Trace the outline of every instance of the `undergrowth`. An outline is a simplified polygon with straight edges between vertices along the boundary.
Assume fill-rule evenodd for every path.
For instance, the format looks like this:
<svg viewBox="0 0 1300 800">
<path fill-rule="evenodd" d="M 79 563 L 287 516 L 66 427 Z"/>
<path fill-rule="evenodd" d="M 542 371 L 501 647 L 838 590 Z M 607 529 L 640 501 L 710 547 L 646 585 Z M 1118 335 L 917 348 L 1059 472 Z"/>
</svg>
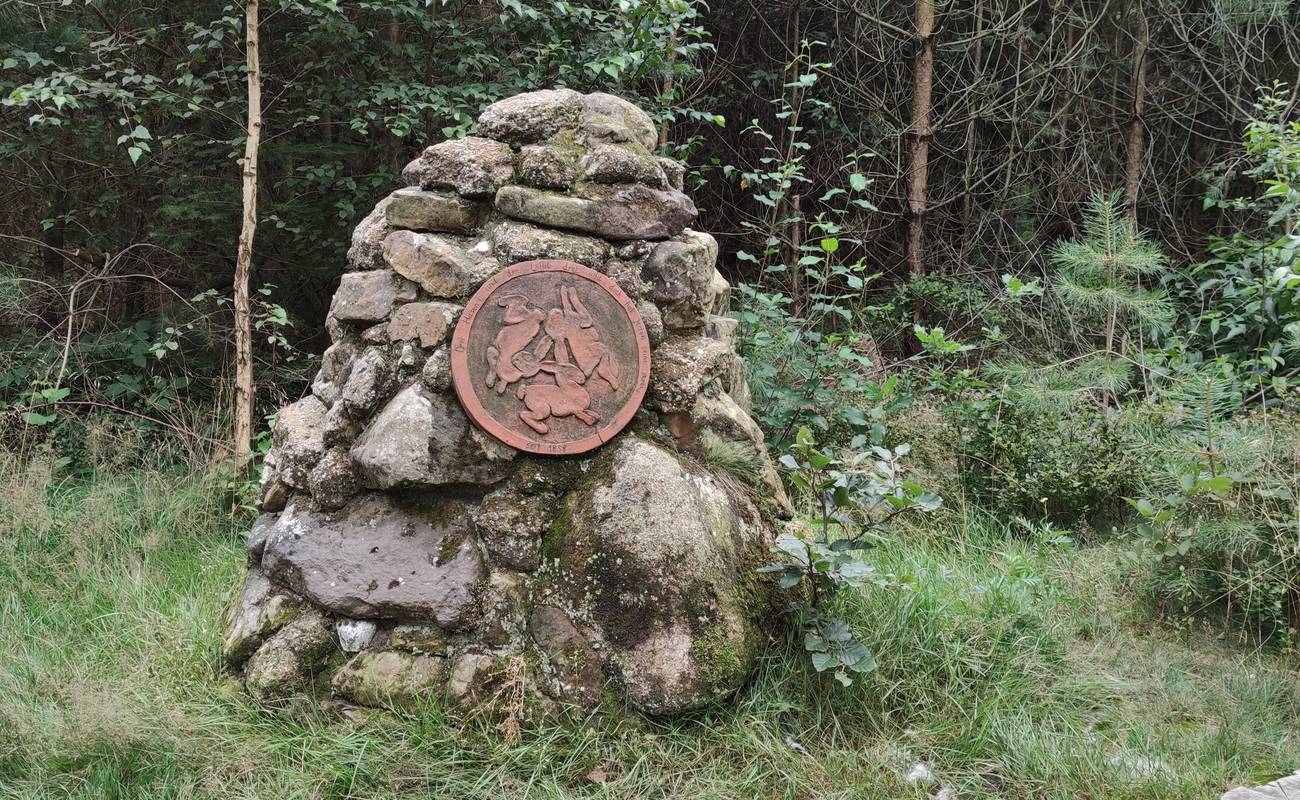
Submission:
<svg viewBox="0 0 1300 800">
<path fill-rule="evenodd" d="M 219 475 L 101 471 L 88 480 L 64 481 L 43 462 L 0 461 L 0 642 L 0 797 L 9 798 L 494 798 L 925 798 L 948 786 L 961 798 L 1172 798 L 1213 796 L 1229 786 L 1284 775 L 1299 761 L 1300 680 L 1290 664 L 1226 648 L 1196 631 L 1167 632 L 1134 602 L 1121 552 L 1108 544 L 1078 550 L 1063 537 L 1030 536 L 970 510 L 944 515 L 942 524 L 907 528 L 873 551 L 873 563 L 896 578 L 897 585 L 841 595 L 837 610 L 876 655 L 880 667 L 846 689 L 812 670 L 796 647 L 776 641 L 736 699 L 672 721 L 566 726 L 530 719 L 516 742 L 504 739 L 492 719 L 452 715 L 435 703 L 410 720 L 379 713 L 353 721 L 306 701 L 275 709 L 257 708 L 219 668 L 220 617 L 241 573 L 244 520 L 225 511 Z M 926 763 L 935 780 L 907 782 L 917 763 Z"/>
</svg>

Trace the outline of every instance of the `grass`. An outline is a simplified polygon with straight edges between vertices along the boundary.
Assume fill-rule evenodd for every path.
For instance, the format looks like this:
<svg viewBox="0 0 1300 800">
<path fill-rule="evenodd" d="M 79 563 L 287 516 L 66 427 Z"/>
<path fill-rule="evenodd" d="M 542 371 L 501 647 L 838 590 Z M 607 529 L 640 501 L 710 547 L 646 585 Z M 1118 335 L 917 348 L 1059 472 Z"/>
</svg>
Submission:
<svg viewBox="0 0 1300 800">
<path fill-rule="evenodd" d="M 1175 633 L 1154 624 L 1135 593 L 1118 545 L 1063 546 L 1032 541 L 985 517 L 904 532 L 872 557 L 902 584 L 841 600 L 882 666 L 849 690 L 810 674 L 798 652 L 776 645 L 736 700 L 670 722 L 614 723 L 602 729 L 530 723 L 517 743 L 504 741 L 489 718 L 454 717 L 431 705 L 417 720 L 377 714 L 354 722 L 305 702 L 268 710 L 251 703 L 219 669 L 220 615 L 241 576 L 243 520 L 222 510 L 222 484 L 210 474 L 112 473 L 61 483 L 38 463 L 5 466 L 0 461 L 0 798 L 765 798 L 926 798 L 947 785 L 961 798 L 1213 798 L 1230 786 L 1274 778 L 1300 767 L 1300 679 L 1293 663 L 1224 645 L 1210 633 Z M 912 787 L 904 777 L 918 760 L 931 764 L 937 781 Z"/>
</svg>

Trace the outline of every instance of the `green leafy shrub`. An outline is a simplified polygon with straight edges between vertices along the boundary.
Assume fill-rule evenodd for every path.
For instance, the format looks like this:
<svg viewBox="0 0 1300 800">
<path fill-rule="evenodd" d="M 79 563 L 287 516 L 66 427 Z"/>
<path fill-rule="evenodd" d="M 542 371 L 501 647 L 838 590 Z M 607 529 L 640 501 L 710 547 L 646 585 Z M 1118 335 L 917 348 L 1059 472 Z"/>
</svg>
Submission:
<svg viewBox="0 0 1300 800">
<path fill-rule="evenodd" d="M 1289 90 L 1277 85 L 1261 93 L 1245 131 L 1243 155 L 1235 155 L 1212 175 L 1204 206 L 1219 208 L 1233 215 L 1230 234 L 1210 238 L 1209 257 L 1163 278 L 1179 309 L 1181 335 L 1176 342 L 1178 346 L 1233 365 L 1262 398 L 1274 403 L 1286 391 L 1294 374 L 1293 364 L 1300 349 L 1300 219 L 1295 210 L 1300 204 L 1300 121 L 1288 120 L 1294 105 Z M 1261 190 L 1253 197 L 1229 196 L 1231 180 L 1239 175 L 1255 180 Z"/>
<path fill-rule="evenodd" d="M 840 591 L 861 589 L 867 583 L 889 583 L 859 553 L 874 546 L 875 539 L 889 531 L 890 522 L 905 512 L 933 512 L 941 506 L 941 498 L 912 481 L 903 478 L 902 458 L 911 450 L 906 443 L 890 449 L 878 446 L 844 457 L 818 445 L 808 427 L 799 429 L 793 448 L 780 459 L 793 486 L 816 503 L 815 527 L 804 537 L 788 533 L 779 536 L 774 551 L 782 557 L 758 571 L 777 574 L 780 588 L 798 592 L 788 610 L 795 615 L 804 646 L 817 672 L 830 672 L 844 686 L 852 684 L 852 674 L 869 673 L 877 667 L 873 654 L 855 636 L 853 628 L 831 610 Z"/>
<path fill-rule="evenodd" d="M 1034 396 L 1007 385 L 955 406 L 951 412 L 962 432 L 959 461 L 962 479 L 974 498 L 998 511 L 1059 524 L 1070 524 L 1116 504 L 1139 486 L 1149 467 L 1118 418 L 1085 399 L 1062 410 L 1045 408 Z"/>
</svg>

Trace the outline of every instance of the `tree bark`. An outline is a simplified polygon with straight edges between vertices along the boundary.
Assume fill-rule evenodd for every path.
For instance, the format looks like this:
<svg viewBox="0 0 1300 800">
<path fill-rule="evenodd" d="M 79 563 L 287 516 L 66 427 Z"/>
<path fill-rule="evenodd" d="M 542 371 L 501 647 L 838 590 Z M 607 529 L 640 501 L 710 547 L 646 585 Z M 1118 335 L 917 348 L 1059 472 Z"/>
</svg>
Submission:
<svg viewBox="0 0 1300 800">
<path fill-rule="evenodd" d="M 1134 8 L 1135 20 L 1133 61 L 1132 114 L 1126 135 L 1125 206 L 1126 217 L 1136 225 L 1137 219 L 1137 202 L 1139 194 L 1144 147 L 1145 129 L 1144 110 L 1148 63 L 1149 31 L 1143 2 L 1138 2 Z"/>
<path fill-rule="evenodd" d="M 916 0 L 915 23 L 917 46 L 914 62 L 912 108 L 912 137 L 910 145 L 909 176 L 907 195 L 909 225 L 907 251 L 910 278 L 914 280 L 925 277 L 927 270 L 925 255 L 925 217 L 927 209 L 927 189 L 929 146 L 931 135 L 931 102 L 935 48 L 933 38 L 934 16 L 934 0 Z M 914 318 L 918 322 L 924 317 L 919 303 L 914 303 Z"/>
<path fill-rule="evenodd" d="M 976 152 L 977 122 L 983 109 L 984 95 L 983 91 L 977 91 L 974 95 L 974 110 L 970 111 L 966 129 L 965 160 L 963 182 L 962 228 L 968 240 L 973 240 L 971 225 L 974 204 L 972 186 L 975 170 Z M 972 84 L 978 87 L 984 84 L 983 50 L 983 21 L 982 8 L 978 3 L 973 7 L 976 18 L 975 28 L 974 73 Z"/>
<path fill-rule="evenodd" d="M 678 30 L 674 28 L 669 34 L 669 38 L 667 43 L 668 51 L 665 57 L 666 72 L 661 86 L 660 103 L 661 109 L 666 109 L 673 104 L 673 94 L 675 87 L 675 68 L 677 57 Z M 658 148 L 662 153 L 667 145 L 669 130 L 669 122 L 666 116 L 660 126 L 658 140 Z"/>
<path fill-rule="evenodd" d="M 262 123 L 261 106 L 260 71 L 258 43 L 259 0 L 245 0 L 246 61 L 248 102 L 247 125 L 242 174 L 242 203 L 243 211 L 234 278 L 235 344 L 235 405 L 233 429 L 233 449 L 236 468 L 241 470 L 248 464 L 251 454 L 253 407 L 252 326 L 249 284 L 252 261 L 252 251 L 257 221 L 258 157 Z"/>
</svg>

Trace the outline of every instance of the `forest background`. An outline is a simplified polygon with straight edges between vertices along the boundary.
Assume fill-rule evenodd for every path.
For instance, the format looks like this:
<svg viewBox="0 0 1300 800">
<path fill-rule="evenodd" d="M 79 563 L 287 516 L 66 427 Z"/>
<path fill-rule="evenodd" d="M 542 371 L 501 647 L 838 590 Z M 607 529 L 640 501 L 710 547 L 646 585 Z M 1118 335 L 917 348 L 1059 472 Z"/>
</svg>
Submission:
<svg viewBox="0 0 1300 800">
<path fill-rule="evenodd" d="M 1291 772 L 1299 764 L 1300 430 L 1294 410 L 1300 363 L 1300 12 L 1287 0 L 814 0 L 778 3 L 262 0 L 257 232 L 250 266 L 255 454 L 269 446 L 274 410 L 307 391 L 353 228 L 425 145 L 473 131 L 476 114 L 493 100 L 542 86 L 611 91 L 647 109 L 660 125 L 660 152 L 683 160 L 702 229 L 716 235 L 749 368 L 755 410 L 809 526 L 773 556 L 790 583 L 825 581 L 824 605 L 790 609 L 803 634 L 776 646 L 735 702 L 680 721 L 592 732 L 529 721 L 523 738 L 502 739 L 496 718 L 449 719 L 434 705 L 417 721 L 357 725 L 293 704 L 271 714 L 226 691 L 216 651 L 217 621 L 233 587 L 257 492 L 251 472 L 230 469 L 236 388 L 235 299 L 248 107 L 244 7 L 196 0 L 0 0 L 0 579 L 0 637 L 18 652 L 0 664 L 0 796 L 368 796 L 607 796 L 1199 797 Z M 750 466 L 723 448 L 699 454 L 746 481 Z M 835 547 L 850 531 L 867 549 Z"/>
</svg>

